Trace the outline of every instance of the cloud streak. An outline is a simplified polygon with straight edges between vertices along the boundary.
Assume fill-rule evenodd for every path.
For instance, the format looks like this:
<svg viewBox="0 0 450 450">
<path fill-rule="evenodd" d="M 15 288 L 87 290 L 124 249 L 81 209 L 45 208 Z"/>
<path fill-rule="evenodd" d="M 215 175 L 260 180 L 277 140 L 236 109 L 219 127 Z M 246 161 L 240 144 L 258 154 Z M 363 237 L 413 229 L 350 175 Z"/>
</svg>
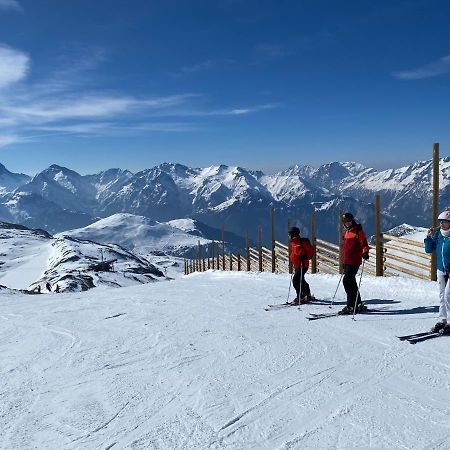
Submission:
<svg viewBox="0 0 450 450">
<path fill-rule="evenodd" d="M 25 78 L 29 70 L 29 59 L 28 55 L 22 52 L 0 44 L 0 90 Z"/>
<path fill-rule="evenodd" d="M 0 0 L 0 10 L 12 10 L 20 12 L 23 12 L 23 9 L 19 2 L 15 0 Z"/>
<path fill-rule="evenodd" d="M 69 64 L 65 64 L 62 71 L 56 70 L 45 78 L 28 82 L 30 59 L 26 53 L 0 44 L 0 147 L 20 142 L 29 142 L 54 136 L 71 135 L 80 137 L 91 136 L 128 136 L 156 132 L 177 133 L 205 130 L 208 126 L 200 120 L 215 116 L 220 117 L 243 116 L 278 107 L 277 103 L 225 108 L 215 108 L 208 105 L 208 99 L 205 95 L 197 93 L 183 93 L 153 97 L 145 96 L 126 95 L 101 89 L 86 89 L 87 84 L 92 86 L 96 76 L 91 72 L 104 58 L 104 53 L 97 50 L 93 56 L 85 55 Z M 191 73 L 208 68 L 210 62 L 190 68 Z"/>
<path fill-rule="evenodd" d="M 393 72 L 393 76 L 398 79 L 405 80 L 413 80 L 424 79 L 438 76 L 443 75 L 450 72 L 450 54 L 437 60 L 418 68 L 409 70 Z"/>
</svg>

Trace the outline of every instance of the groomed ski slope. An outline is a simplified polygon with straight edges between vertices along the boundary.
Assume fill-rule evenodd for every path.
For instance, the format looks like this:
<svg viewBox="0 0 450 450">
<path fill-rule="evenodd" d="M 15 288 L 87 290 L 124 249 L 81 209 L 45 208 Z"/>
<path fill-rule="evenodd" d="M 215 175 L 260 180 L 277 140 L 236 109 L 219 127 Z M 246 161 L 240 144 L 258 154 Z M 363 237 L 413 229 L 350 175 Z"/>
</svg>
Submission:
<svg viewBox="0 0 450 450">
<path fill-rule="evenodd" d="M 28 295 L 0 292 L 0 449 L 6 449 L 260 449 L 450 449 L 450 337 L 445 336 L 415 345 L 399 341 L 395 336 L 430 329 L 437 317 L 438 291 L 436 283 L 400 278 L 376 278 L 364 275 L 361 291 L 370 306 L 387 308 L 384 312 L 350 317 L 337 317 L 309 322 L 306 314 L 330 311 L 325 303 L 265 312 L 266 304 L 285 302 L 290 276 L 283 275 L 209 271 L 186 276 L 174 281 L 113 289 L 93 289 L 84 293 Z M 339 276 L 311 275 L 307 276 L 316 298 L 329 299 L 337 285 Z M 336 297 L 342 307 L 344 293 L 341 286 Z"/>
</svg>

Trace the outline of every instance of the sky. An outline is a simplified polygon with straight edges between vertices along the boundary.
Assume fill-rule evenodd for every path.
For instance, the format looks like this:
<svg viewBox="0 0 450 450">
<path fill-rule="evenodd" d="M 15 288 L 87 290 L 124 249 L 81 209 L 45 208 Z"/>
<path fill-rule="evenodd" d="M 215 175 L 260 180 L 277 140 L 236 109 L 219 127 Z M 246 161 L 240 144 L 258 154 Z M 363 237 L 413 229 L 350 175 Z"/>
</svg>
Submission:
<svg viewBox="0 0 450 450">
<path fill-rule="evenodd" d="M 86 174 L 118 166 L 136 172 L 169 161 L 197 167 L 219 164 L 236 165 L 272 173 L 298 163 L 316 166 L 333 161 L 355 161 L 374 168 L 395 168 L 432 157 L 432 142 L 440 142 L 440 156 L 450 155 L 450 27 L 450 3 L 445 0 L 354 1 L 296 0 L 177 0 L 134 0 L 130 2 L 115 0 L 0 0 L 0 162 L 10 170 L 32 175 L 55 163 Z"/>
</svg>

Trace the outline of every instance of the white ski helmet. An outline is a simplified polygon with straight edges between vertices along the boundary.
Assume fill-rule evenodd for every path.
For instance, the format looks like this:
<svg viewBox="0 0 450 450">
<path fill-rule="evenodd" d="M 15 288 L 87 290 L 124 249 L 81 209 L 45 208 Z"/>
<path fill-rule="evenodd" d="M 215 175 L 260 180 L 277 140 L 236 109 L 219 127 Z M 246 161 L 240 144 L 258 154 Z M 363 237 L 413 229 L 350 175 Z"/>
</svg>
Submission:
<svg viewBox="0 0 450 450">
<path fill-rule="evenodd" d="M 438 219 L 439 220 L 445 220 L 450 221 L 450 211 L 443 211 L 443 212 L 439 214 Z"/>
</svg>

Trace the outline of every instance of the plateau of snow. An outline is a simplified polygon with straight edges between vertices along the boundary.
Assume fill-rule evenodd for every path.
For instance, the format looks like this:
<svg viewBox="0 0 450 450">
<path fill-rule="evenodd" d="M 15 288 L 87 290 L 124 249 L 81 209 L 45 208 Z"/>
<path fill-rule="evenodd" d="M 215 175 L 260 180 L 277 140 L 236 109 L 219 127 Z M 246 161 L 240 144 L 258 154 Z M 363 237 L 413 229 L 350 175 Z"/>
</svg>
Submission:
<svg viewBox="0 0 450 450">
<path fill-rule="evenodd" d="M 30 296 L 7 289 L 0 290 L 0 448 L 5 450 L 24 449 L 281 449 L 450 449 L 450 364 L 447 356 L 450 337 L 444 336 L 414 345 L 399 341 L 395 336 L 427 330 L 437 321 L 438 288 L 436 283 L 397 277 L 378 278 L 363 274 L 361 292 L 368 305 L 381 311 L 356 316 L 356 320 L 341 316 L 310 322 L 305 319 L 309 313 L 326 312 L 339 280 L 339 275 L 308 274 L 307 278 L 318 300 L 305 306 L 265 311 L 267 304 L 286 302 L 291 276 L 282 274 L 208 271 L 181 277 L 175 280 L 118 288 L 101 287 L 82 292 Z M 343 306 L 345 295 L 340 285 L 332 311 Z"/>
</svg>

